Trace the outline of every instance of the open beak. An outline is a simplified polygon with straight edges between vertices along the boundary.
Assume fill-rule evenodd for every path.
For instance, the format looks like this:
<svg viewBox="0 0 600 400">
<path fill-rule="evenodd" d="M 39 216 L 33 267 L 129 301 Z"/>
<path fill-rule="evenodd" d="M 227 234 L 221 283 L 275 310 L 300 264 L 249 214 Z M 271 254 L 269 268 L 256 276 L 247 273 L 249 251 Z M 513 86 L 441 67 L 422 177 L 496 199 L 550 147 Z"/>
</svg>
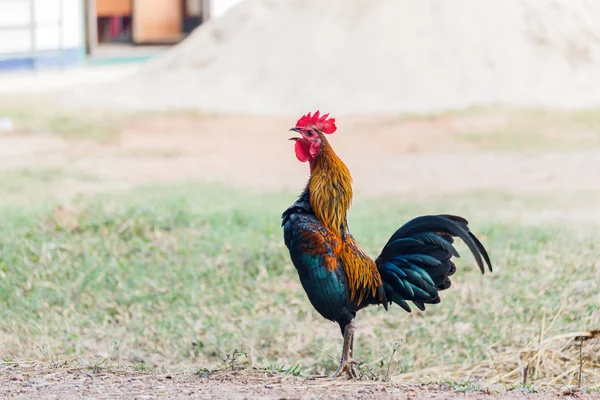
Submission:
<svg viewBox="0 0 600 400">
<path fill-rule="evenodd" d="M 293 127 L 295 128 L 292 128 L 288 131 L 300 132 L 297 128 Z M 296 141 L 300 139 L 301 138 L 295 137 L 290 138 L 288 139 L 291 140 Z"/>
</svg>

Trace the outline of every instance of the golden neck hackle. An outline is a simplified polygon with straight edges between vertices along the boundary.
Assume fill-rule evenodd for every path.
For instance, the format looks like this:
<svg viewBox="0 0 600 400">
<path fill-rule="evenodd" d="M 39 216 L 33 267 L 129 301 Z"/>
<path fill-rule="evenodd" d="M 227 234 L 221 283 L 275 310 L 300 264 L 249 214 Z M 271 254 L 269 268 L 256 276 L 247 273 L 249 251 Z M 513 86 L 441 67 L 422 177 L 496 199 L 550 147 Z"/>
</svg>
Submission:
<svg viewBox="0 0 600 400">
<path fill-rule="evenodd" d="M 325 138 L 321 134 L 321 151 L 311 166 L 311 175 L 308 183 L 311 207 L 317 219 L 335 235 L 340 239 L 340 246 L 333 249 L 334 253 L 339 256 L 348 279 L 351 300 L 356 301 L 359 305 L 367 296 L 375 297 L 378 289 L 382 284 L 381 278 L 374 261 L 367 255 L 363 251 L 349 234 L 347 223 L 347 213 L 351 205 L 353 195 L 351 174 L 346 166 L 333 150 Z"/>
<path fill-rule="evenodd" d="M 335 153 L 323 135 L 321 135 L 321 150 L 312 167 L 309 183 L 310 203 L 314 213 L 317 218 L 322 224 L 326 226 L 336 235 L 340 238 L 342 229 L 346 229 L 346 219 L 347 213 L 351 205 L 353 195 L 352 186 L 352 177 L 347 167 Z"/>
</svg>

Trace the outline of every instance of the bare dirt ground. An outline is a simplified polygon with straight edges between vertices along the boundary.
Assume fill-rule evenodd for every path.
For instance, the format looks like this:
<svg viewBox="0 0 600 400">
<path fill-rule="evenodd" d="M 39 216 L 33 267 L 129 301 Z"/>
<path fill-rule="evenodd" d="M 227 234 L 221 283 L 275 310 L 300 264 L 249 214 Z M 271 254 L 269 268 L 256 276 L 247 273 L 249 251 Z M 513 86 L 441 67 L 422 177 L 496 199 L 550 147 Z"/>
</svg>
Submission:
<svg viewBox="0 0 600 400">
<path fill-rule="evenodd" d="M 464 387 L 458 389 L 446 384 L 422 384 L 387 382 L 373 382 L 338 380 L 332 382 L 323 378 L 303 379 L 270 372 L 241 372 L 223 373 L 208 377 L 190 373 L 143 373 L 111 371 L 93 372 L 89 369 L 51 369 L 47 370 L 25 369 L 14 369 L 0 373 L 0 397 L 30 399 L 113 399 L 117 398 L 148 399 L 168 398 L 243 399 L 255 398 L 268 399 L 396 399 L 404 400 L 423 399 L 431 400 L 454 399 L 496 399 L 500 400 L 519 399 L 556 399 L 560 398 L 585 399 L 598 398 L 575 389 L 565 388 L 554 393 L 527 393 L 521 390 L 508 390 L 497 388 Z"/>
<path fill-rule="evenodd" d="M 67 140 L 56 136 L 12 133 L 0 135 L 0 171 L 21 168 L 62 168 L 91 175 L 114 187 L 126 187 L 137 184 L 180 182 L 191 180 L 213 181 L 253 188 L 277 190 L 282 189 L 299 190 L 308 173 L 308 168 L 295 159 L 287 130 L 294 124 L 293 118 L 234 117 L 185 116 L 149 117 L 126 124 L 123 133 L 103 143 Z M 486 149 L 469 140 L 456 140 L 464 132 L 480 132 L 491 135 L 506 126 L 509 118 L 495 113 L 489 116 L 444 116 L 428 119 L 405 119 L 389 117 L 349 118 L 338 123 L 339 130 L 329 138 L 338 153 L 348 165 L 353 174 L 355 188 L 360 195 L 375 196 L 387 194 L 434 195 L 461 193 L 472 190 L 493 190 L 524 194 L 544 194 L 592 189 L 597 181 L 596 173 L 600 168 L 600 150 L 576 145 L 572 150 L 556 148 L 545 151 L 536 151 L 535 137 L 522 145 L 522 151 L 499 152 Z"/>
</svg>

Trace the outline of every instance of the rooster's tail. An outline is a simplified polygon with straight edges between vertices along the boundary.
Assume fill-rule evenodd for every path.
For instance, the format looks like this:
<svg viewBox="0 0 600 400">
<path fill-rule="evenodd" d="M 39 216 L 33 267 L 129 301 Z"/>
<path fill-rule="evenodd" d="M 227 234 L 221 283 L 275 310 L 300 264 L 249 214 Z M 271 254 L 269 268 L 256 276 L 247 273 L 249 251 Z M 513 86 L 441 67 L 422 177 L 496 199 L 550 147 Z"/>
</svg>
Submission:
<svg viewBox="0 0 600 400">
<path fill-rule="evenodd" d="M 467 221 L 463 218 L 451 215 L 420 216 L 408 222 L 397 230 L 386 244 L 376 262 L 383 281 L 383 286 L 387 303 L 394 302 L 407 311 L 412 311 L 406 301 L 411 301 L 421 310 L 425 310 L 425 303 L 435 304 L 440 302 L 439 291 L 449 288 L 451 284 L 450 277 L 456 271 L 456 267 L 452 260 L 452 256 L 460 257 L 453 245 L 454 237 L 458 237 L 464 241 L 471 251 L 482 273 L 485 271 L 484 260 L 491 273 L 492 267 L 487 251 L 481 243 L 469 230 Z"/>
</svg>

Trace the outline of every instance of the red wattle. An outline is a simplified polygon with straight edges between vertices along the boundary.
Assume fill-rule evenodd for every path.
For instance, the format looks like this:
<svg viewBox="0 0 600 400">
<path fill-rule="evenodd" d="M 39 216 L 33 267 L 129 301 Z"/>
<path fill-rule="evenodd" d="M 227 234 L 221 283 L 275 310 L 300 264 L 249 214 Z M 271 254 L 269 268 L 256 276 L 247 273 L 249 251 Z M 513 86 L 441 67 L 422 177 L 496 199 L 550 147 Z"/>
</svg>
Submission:
<svg viewBox="0 0 600 400">
<path fill-rule="evenodd" d="M 301 162 L 307 162 L 310 158 L 309 146 L 308 146 L 300 139 L 295 142 L 295 152 L 297 159 Z"/>
</svg>

